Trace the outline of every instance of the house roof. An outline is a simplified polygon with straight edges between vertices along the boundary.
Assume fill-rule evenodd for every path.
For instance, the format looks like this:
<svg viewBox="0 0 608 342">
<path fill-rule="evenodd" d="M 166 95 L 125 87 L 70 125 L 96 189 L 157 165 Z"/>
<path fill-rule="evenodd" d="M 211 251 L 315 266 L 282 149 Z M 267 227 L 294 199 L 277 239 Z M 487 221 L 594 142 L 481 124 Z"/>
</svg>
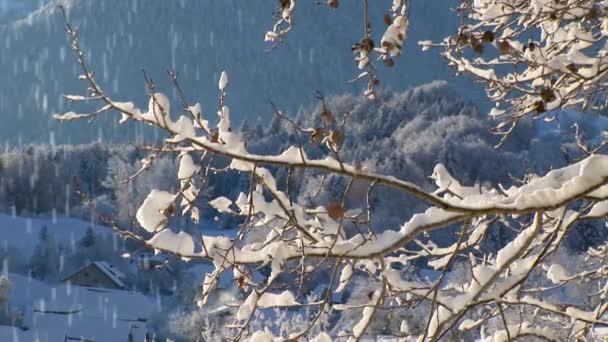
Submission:
<svg viewBox="0 0 608 342">
<path fill-rule="evenodd" d="M 126 286 L 120 278 L 124 278 L 124 274 L 116 269 L 108 263 L 104 261 L 95 261 L 88 264 L 67 275 L 67 276 L 63 278 L 63 282 L 87 268 L 92 266 L 98 269 L 120 288 L 124 288 Z"/>
</svg>

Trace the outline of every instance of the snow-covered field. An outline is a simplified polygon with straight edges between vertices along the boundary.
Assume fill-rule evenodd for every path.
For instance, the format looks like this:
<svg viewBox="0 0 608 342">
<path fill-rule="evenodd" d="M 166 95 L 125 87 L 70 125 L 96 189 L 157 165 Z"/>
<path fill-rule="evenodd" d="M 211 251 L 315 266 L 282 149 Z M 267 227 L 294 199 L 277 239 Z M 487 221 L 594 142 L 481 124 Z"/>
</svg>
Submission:
<svg viewBox="0 0 608 342">
<path fill-rule="evenodd" d="M 0 247 L 6 250 L 9 246 L 24 251 L 32 251 L 38 242 L 38 237 L 42 228 L 46 226 L 49 232 L 53 234 L 56 240 L 66 243 L 74 243 L 81 238 L 89 226 L 93 226 L 97 233 L 111 233 L 110 229 L 106 227 L 96 225 L 79 219 L 62 217 L 36 218 L 23 217 L 4 214 L 0 214 Z"/>
<path fill-rule="evenodd" d="M 22 308 L 25 314 L 24 321 L 27 330 L 6 326 L 0 326 L 0 341 L 36 341 L 43 342 L 64 341 L 65 337 L 80 338 L 86 340 L 114 342 L 126 340 L 130 331 L 136 341 L 142 341 L 146 331 L 145 322 L 155 310 L 155 306 L 152 300 L 139 293 L 124 291 L 80 287 L 67 284 L 51 285 L 23 276 L 15 274 L 9 274 L 9 278 L 14 284 L 12 303 Z"/>
<path fill-rule="evenodd" d="M 59 216 L 44 218 L 46 217 L 38 217 L 34 218 L 17 216 L 0 213 L 0 249 L 11 247 L 19 249 L 23 251 L 32 251 L 38 242 L 38 237 L 42 228 L 46 226 L 49 233 L 52 233 L 56 241 L 69 245 L 74 243 L 83 236 L 88 227 L 92 227 L 97 234 L 113 234 L 111 229 L 105 226 L 75 218 L 70 218 Z M 201 225 L 205 235 L 210 236 L 217 236 L 234 234 L 234 231 L 220 229 L 215 221 L 202 219 Z"/>
<path fill-rule="evenodd" d="M 11 307 L 23 312 L 23 324 L 27 329 L 9 326 L 0 326 L 0 341 L 23 342 L 35 341 L 40 342 L 64 341 L 66 337 L 101 342 L 126 341 L 130 333 L 134 336 L 134 341 L 143 341 L 146 331 L 146 322 L 152 314 L 163 310 L 160 298 L 149 297 L 137 292 L 75 286 L 67 283 L 44 283 L 29 276 L 13 273 L 7 273 L 13 285 L 10 303 Z M 25 256 L 29 258 L 39 242 L 40 233 L 44 226 L 59 244 L 66 246 L 75 245 L 84 235 L 89 227 L 94 227 L 95 233 L 109 236 L 113 234 L 110 228 L 84 220 L 59 216 L 23 217 L 7 214 L 0 214 L 0 250 L 17 249 Z M 188 272 L 198 279 L 203 279 L 205 273 L 212 271 L 212 265 L 199 262 L 191 264 Z M 216 222 L 212 220 L 204 220 L 201 225 L 207 234 L 214 236 L 230 234 L 230 231 L 219 229 Z M 231 277 L 222 277 L 221 285 L 227 288 L 233 283 Z M 229 290 L 225 295 L 234 296 Z M 2 272 L 13 270 L 9 267 Z"/>
</svg>

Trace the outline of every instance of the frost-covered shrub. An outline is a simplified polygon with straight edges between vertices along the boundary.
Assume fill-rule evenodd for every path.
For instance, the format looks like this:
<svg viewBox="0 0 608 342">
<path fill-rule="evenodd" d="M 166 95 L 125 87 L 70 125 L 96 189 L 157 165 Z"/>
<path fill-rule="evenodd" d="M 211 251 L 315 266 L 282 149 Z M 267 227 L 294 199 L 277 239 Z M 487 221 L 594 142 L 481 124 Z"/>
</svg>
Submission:
<svg viewBox="0 0 608 342">
<path fill-rule="evenodd" d="M 94 197 L 100 196 L 108 192 L 102 185 L 102 181 L 106 176 L 108 159 L 111 155 L 131 153 L 132 148 L 127 146 L 120 147 L 98 144 L 87 145 L 32 145 L 19 148 L 0 154 L 0 159 L 3 166 L 0 175 L 0 200 L 2 200 L 0 207 L 9 212 L 13 206 L 17 213 L 50 213 L 53 209 L 60 213 L 69 214 L 71 209 L 75 206 L 81 205 L 80 199 L 74 195 L 73 185 L 77 181 L 81 189 Z"/>
<path fill-rule="evenodd" d="M 0 325 L 4 325 L 15 326 L 20 327 L 23 322 L 23 312 L 13 307 L 10 302 L 14 285 L 10 279 L 7 276 L 3 275 L 0 278 Z"/>
<path fill-rule="evenodd" d="M 188 312 L 172 314 L 170 317 L 169 328 L 171 338 L 177 341 L 197 341 L 197 340 L 214 342 L 215 341 L 222 341 L 226 333 L 224 324 L 230 319 L 219 314 L 199 309 Z"/>
</svg>

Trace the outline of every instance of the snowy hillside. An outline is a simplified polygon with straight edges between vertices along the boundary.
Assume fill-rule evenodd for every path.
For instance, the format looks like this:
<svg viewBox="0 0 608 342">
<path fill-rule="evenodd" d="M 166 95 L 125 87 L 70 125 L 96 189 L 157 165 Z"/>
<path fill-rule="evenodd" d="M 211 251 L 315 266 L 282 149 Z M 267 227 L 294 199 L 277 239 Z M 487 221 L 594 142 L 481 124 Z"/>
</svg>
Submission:
<svg viewBox="0 0 608 342">
<path fill-rule="evenodd" d="M 58 124 L 50 119 L 51 115 L 67 108 L 60 94 L 80 92 L 82 86 L 76 79 L 78 74 L 65 35 L 62 19 L 55 6 L 60 3 L 68 7 L 70 17 L 80 30 L 81 39 L 89 54 L 91 64 L 103 86 L 116 99 L 132 98 L 141 104 L 146 100 L 141 69 L 147 69 L 159 86 L 170 92 L 165 70 L 174 67 L 179 73 L 188 99 L 202 101 L 204 113 L 210 114 L 218 96 L 215 87 L 219 71 L 225 68 L 230 71 L 231 81 L 228 99 L 235 121 L 246 116 L 252 121 L 259 116 L 269 116 L 271 112 L 268 100 L 272 99 L 282 108 L 292 111 L 311 102 L 315 89 L 330 94 L 346 92 L 359 93 L 359 86 L 345 83 L 358 74 L 349 45 L 361 39 L 360 15 L 362 10 L 357 2 L 343 2 L 337 11 L 305 1 L 299 5 L 297 15 L 299 19 L 285 44 L 269 52 L 263 40 L 264 33 L 272 23 L 273 2 L 242 2 L 233 0 L 220 2 L 187 0 L 173 1 L 159 1 L 111 0 L 98 1 L 54 0 L 26 18 L 1 27 L 0 74 L 8 76 L 0 78 L 0 117 L 8 118 L 0 128 L 0 136 L 12 145 L 19 142 L 48 141 L 53 132 L 57 142 L 88 142 L 102 137 L 106 140 L 133 140 L 136 133 L 133 129 L 116 131 L 116 122 L 109 120 L 94 127 L 81 123 Z M 406 47 L 395 68 L 381 68 L 380 78 L 384 87 L 399 89 L 437 79 L 447 79 L 457 83 L 463 94 L 476 99 L 480 93 L 477 87 L 465 79 L 452 80 L 452 72 L 436 52 L 421 52 L 416 42 L 423 39 L 437 40 L 457 28 L 457 18 L 450 15 L 449 5 L 443 0 L 412 2 L 412 23 Z M 370 15 L 379 32 L 383 27 L 383 6 L 373 6 Z M 432 21 L 433 25 L 418 24 Z"/>
<path fill-rule="evenodd" d="M 0 26 L 11 23 L 16 20 L 21 19 L 25 17 L 30 13 L 34 11 L 43 5 L 49 0 L 0 0 Z"/>
<path fill-rule="evenodd" d="M 9 279 L 13 282 L 14 290 L 12 297 L 12 304 L 23 308 L 25 314 L 24 321 L 27 330 L 6 326 L 0 326 L 0 341 L 37 341 L 44 342 L 63 341 L 65 337 L 80 338 L 88 340 L 109 342 L 125 340 L 131 330 L 136 341 L 142 341 L 146 332 L 145 322 L 156 309 L 152 300 L 138 293 L 133 293 L 125 291 L 105 290 L 74 286 L 68 284 L 52 285 L 14 274 L 9 274 Z"/>
<path fill-rule="evenodd" d="M 73 244 L 85 234 L 87 227 L 92 226 L 91 223 L 77 219 L 61 217 L 45 219 L 39 218 L 29 218 L 0 214 L 0 247 L 4 247 L 8 246 L 19 249 L 23 251 L 32 251 L 38 242 L 38 237 L 43 226 L 47 226 L 49 233 L 53 234 L 56 240 L 67 245 Z M 97 226 L 96 232 L 99 234 L 111 234 L 110 228 Z"/>
<path fill-rule="evenodd" d="M 65 336 L 89 340 L 110 342 L 127 340 L 127 336 L 131 333 L 136 341 L 143 341 L 145 333 L 150 330 L 149 320 L 160 315 L 168 319 L 169 313 L 162 310 L 174 310 L 173 305 L 181 303 L 175 294 L 166 298 L 167 292 L 159 293 L 159 283 L 142 292 L 141 285 L 159 281 L 159 277 L 167 277 L 163 270 L 145 272 L 138 270 L 137 259 L 140 255 L 134 252 L 132 260 L 125 260 L 122 269 L 129 271 L 126 276 L 116 269 L 122 280 L 128 281 L 127 290 L 114 290 L 100 287 L 92 288 L 73 285 L 63 280 L 66 275 L 74 274 L 79 270 L 77 257 L 81 259 L 92 257 L 102 260 L 109 255 L 119 256 L 125 249 L 124 241 L 117 238 L 108 227 L 93 224 L 85 220 L 56 216 L 30 218 L 13 215 L 0 214 L 0 252 L 2 256 L 2 275 L 7 275 L 12 285 L 10 296 L 10 309 L 20 313 L 16 327 L 0 324 L 0 341 L 33 341 L 46 342 L 63 341 Z M 58 266 L 58 275 L 47 274 L 43 282 L 33 277 L 40 268 L 34 265 L 34 256 L 45 250 L 40 239 L 45 226 L 48 237 L 52 236 L 53 244 L 62 254 Z M 166 279 L 173 291 L 179 286 L 185 288 L 196 287 L 206 274 L 213 271 L 213 266 L 203 261 L 186 263 L 182 269 L 184 284 L 178 285 L 177 279 Z M 232 277 L 225 274 L 221 279 L 220 285 L 224 290 L 213 295 L 209 307 L 227 311 L 224 302 L 234 302 L 238 296 Z M 92 225 L 95 234 L 93 243 L 106 254 L 85 254 L 87 235 Z M 234 232 L 217 229 L 217 223 L 205 219 L 201 224 L 206 234 L 217 236 Z M 106 261 L 96 262 L 107 265 Z M 53 255 L 47 255 L 48 259 L 52 259 Z"/>
</svg>

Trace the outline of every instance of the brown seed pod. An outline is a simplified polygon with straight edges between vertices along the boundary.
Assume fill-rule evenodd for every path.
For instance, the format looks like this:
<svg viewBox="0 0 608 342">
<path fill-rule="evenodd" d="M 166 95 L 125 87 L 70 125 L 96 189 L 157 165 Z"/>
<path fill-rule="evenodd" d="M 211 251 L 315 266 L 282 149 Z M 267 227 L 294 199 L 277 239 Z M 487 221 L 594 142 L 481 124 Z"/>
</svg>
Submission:
<svg viewBox="0 0 608 342">
<path fill-rule="evenodd" d="M 484 45 L 477 40 L 478 39 L 471 38 L 470 42 L 471 46 L 471 47 L 475 53 L 479 54 L 483 54 L 484 50 Z"/>
<path fill-rule="evenodd" d="M 339 0 L 328 0 L 328 4 L 331 8 L 335 8 L 334 9 L 339 7 Z"/>
<path fill-rule="evenodd" d="M 494 33 L 491 31 L 486 31 L 483 33 L 482 40 L 486 42 L 490 42 L 490 43 L 494 41 L 495 37 Z"/>
<path fill-rule="evenodd" d="M 332 113 L 329 109 L 325 108 L 321 113 L 321 117 L 327 126 L 334 122 L 334 119 Z"/>
<path fill-rule="evenodd" d="M 393 21 L 392 22 L 392 17 L 388 13 L 384 15 L 384 23 L 388 26 L 390 26 L 391 25 Z"/>
<path fill-rule="evenodd" d="M 463 33 L 459 33 L 457 39 L 458 44 L 461 45 L 466 45 L 468 42 L 468 37 L 467 35 Z"/>
<path fill-rule="evenodd" d="M 245 282 L 245 278 L 242 276 L 239 277 L 235 279 L 238 287 L 241 288 L 241 289 L 246 287 Z"/>
<path fill-rule="evenodd" d="M 571 64 L 566 65 L 567 70 L 568 70 L 573 73 L 576 73 L 578 71 L 578 67 L 573 63 L 569 63 Z"/>
<path fill-rule="evenodd" d="M 383 41 L 381 44 L 383 48 L 387 51 L 393 50 L 392 49 L 394 45 L 391 42 L 387 41 Z"/>
<path fill-rule="evenodd" d="M 506 40 L 504 40 L 500 42 L 498 47 L 500 52 L 502 55 L 509 54 L 511 51 L 511 47 L 510 43 Z"/>
<path fill-rule="evenodd" d="M 556 98 L 556 96 L 554 92 L 551 88 L 547 87 L 543 87 L 540 92 L 540 95 L 542 99 L 546 102 L 551 102 L 555 100 Z"/>
<path fill-rule="evenodd" d="M 591 8 L 587 14 L 587 18 L 590 20 L 594 20 L 599 18 L 599 13 L 598 9 L 595 5 L 591 7 Z"/>
<path fill-rule="evenodd" d="M 323 129 L 319 128 L 315 128 L 311 135 L 310 140 L 313 145 L 314 145 L 318 144 L 321 139 L 323 131 Z"/>
<path fill-rule="evenodd" d="M 344 138 L 342 132 L 338 130 L 334 131 L 332 131 L 329 137 L 331 143 L 333 144 L 336 149 L 339 149 L 342 145 Z"/>
<path fill-rule="evenodd" d="M 339 220 L 344 214 L 344 212 L 345 212 L 343 207 L 340 203 L 336 202 L 331 202 L 328 206 L 327 208 L 328 216 L 335 220 Z"/>
<path fill-rule="evenodd" d="M 172 216 L 175 212 L 175 206 L 176 205 L 172 204 L 166 209 L 167 214 L 170 216 Z"/>
<path fill-rule="evenodd" d="M 210 141 L 213 143 L 218 143 L 219 141 L 219 132 L 216 130 L 214 130 L 210 132 Z"/>
<path fill-rule="evenodd" d="M 369 51 L 373 50 L 374 46 L 374 41 L 370 38 L 364 38 L 361 42 L 361 46 L 364 50 L 369 52 Z"/>
<path fill-rule="evenodd" d="M 537 113 L 542 113 L 546 112 L 545 103 L 542 101 L 536 101 L 534 104 L 534 108 Z"/>
<path fill-rule="evenodd" d="M 534 43 L 533 42 L 529 42 L 531 43 L 528 43 L 527 48 L 528 49 L 531 51 L 535 51 L 534 50 L 536 47 Z"/>
</svg>

